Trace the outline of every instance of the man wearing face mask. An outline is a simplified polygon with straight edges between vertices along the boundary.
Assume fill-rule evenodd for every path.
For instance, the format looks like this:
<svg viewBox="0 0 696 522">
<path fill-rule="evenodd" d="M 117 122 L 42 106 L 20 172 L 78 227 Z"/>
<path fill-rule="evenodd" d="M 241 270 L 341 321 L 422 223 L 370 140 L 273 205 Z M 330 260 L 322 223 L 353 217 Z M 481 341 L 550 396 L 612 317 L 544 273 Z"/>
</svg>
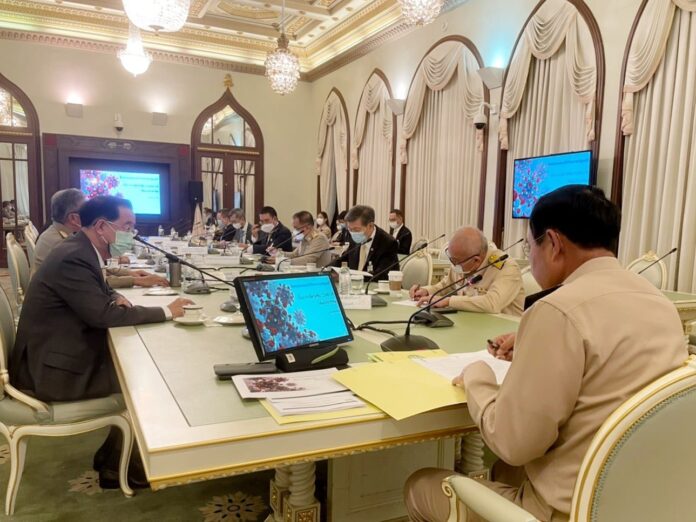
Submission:
<svg viewBox="0 0 696 522">
<path fill-rule="evenodd" d="M 85 200 L 84 196 L 80 190 L 73 188 L 57 191 L 51 198 L 51 207 L 52 225 L 41 234 L 36 244 L 35 259 L 33 272 L 36 272 L 49 254 L 57 245 L 81 229 L 79 212 Z M 132 270 L 125 268 L 105 268 L 107 281 L 112 288 L 127 288 L 135 285 L 145 287 L 170 285 L 166 279 L 142 270 Z M 132 236 L 122 234 L 120 241 L 116 241 L 109 249 L 109 257 L 119 257 L 132 250 Z"/>
<path fill-rule="evenodd" d="M 236 242 L 243 247 L 251 243 L 252 243 L 252 227 L 251 223 L 247 223 L 243 209 L 238 208 L 230 210 L 229 217 L 231 226 L 231 230 L 228 228 L 225 229 L 225 234 L 223 234 L 223 240 L 230 242 Z"/>
<path fill-rule="evenodd" d="M 282 224 L 278 219 L 276 210 L 273 207 L 267 206 L 262 208 L 259 214 L 259 224 L 252 228 L 253 239 L 252 252 L 255 254 L 267 254 L 273 248 L 289 252 L 293 251 L 292 240 L 292 235 L 289 229 Z"/>
<path fill-rule="evenodd" d="M 375 210 L 369 206 L 357 205 L 349 210 L 345 217 L 346 224 L 350 235 L 349 245 L 347 251 L 332 265 L 340 267 L 343 262 L 347 262 L 350 269 L 366 271 L 371 263 L 374 274 L 382 272 L 376 279 L 383 280 L 388 278 L 387 267 L 396 266 L 398 262 L 397 251 L 398 245 L 395 239 L 375 224 Z M 360 248 L 354 247 L 361 244 Z"/>
<path fill-rule="evenodd" d="M 489 248 L 488 241 L 480 230 L 472 227 L 463 227 L 455 232 L 449 242 L 447 251 L 452 267 L 446 277 L 436 285 L 421 287 L 414 285 L 409 291 L 411 299 L 418 300 L 421 306 L 426 306 L 436 292 L 488 264 L 493 263 L 481 273 L 482 277 L 480 282 L 463 290 L 459 294 L 439 302 L 435 307 L 450 307 L 464 311 L 488 313 L 502 313 L 518 316 L 522 314 L 524 302 L 524 291 L 520 269 L 514 260 L 508 259 L 500 263 L 495 263 L 496 259 L 505 254 L 501 250 Z"/>
<path fill-rule="evenodd" d="M 118 233 L 124 234 L 135 220 L 130 201 L 110 196 L 98 196 L 85 203 L 80 210 L 81 230 L 55 247 L 32 278 L 23 305 L 9 367 L 13 385 L 41 400 L 49 402 L 109 398 L 110 412 L 125 408 L 107 344 L 107 333 L 109 328 L 159 322 L 184 315 L 183 305 L 192 303 L 189 299 L 178 298 L 165 307 L 134 306 L 107 284 L 102 271 L 104 260 L 110 256 L 109 247 L 116 242 Z M 118 487 L 118 455 L 113 453 L 114 445 L 101 449 L 103 458 L 95 460 L 95 469 L 99 467 L 101 487 Z M 137 484 L 143 484 L 144 476 L 132 477 L 128 476 Z"/>
<path fill-rule="evenodd" d="M 395 238 L 398 243 L 398 254 L 408 255 L 410 252 L 412 241 L 412 236 L 411 232 L 404 224 L 404 216 L 402 211 L 398 209 L 393 209 L 389 215 L 389 226 L 391 231 L 391 235 Z"/>
<path fill-rule="evenodd" d="M 330 264 L 331 260 L 331 252 L 327 250 L 330 246 L 328 239 L 314 225 L 314 220 L 310 212 L 306 211 L 301 211 L 293 214 L 293 226 L 295 230 L 294 238 L 300 241 L 299 246 L 287 255 L 292 265 L 305 265 L 308 263 L 315 263 L 317 267 L 322 268 Z"/>
</svg>

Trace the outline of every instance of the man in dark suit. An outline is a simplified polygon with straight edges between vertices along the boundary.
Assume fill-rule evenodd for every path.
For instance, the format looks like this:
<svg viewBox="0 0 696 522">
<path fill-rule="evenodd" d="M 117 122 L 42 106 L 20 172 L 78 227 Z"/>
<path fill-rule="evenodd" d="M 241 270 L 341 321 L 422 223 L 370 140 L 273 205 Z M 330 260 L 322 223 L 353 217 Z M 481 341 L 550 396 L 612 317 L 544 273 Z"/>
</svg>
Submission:
<svg viewBox="0 0 696 522">
<path fill-rule="evenodd" d="M 223 216 L 223 221 L 227 219 L 227 225 L 222 234 L 221 240 L 229 242 L 236 242 L 241 245 L 247 245 L 252 243 L 252 227 L 251 223 L 247 223 L 243 209 L 236 208 L 228 211 L 226 216 Z"/>
<path fill-rule="evenodd" d="M 350 209 L 346 215 L 345 220 L 350 236 L 348 250 L 333 264 L 340 267 L 343 262 L 348 262 L 349 269 L 365 271 L 372 265 L 372 274 L 383 272 L 376 279 L 387 279 L 388 275 L 387 268 L 391 265 L 398 266 L 397 250 L 398 246 L 396 240 L 383 230 L 375 225 L 375 210 L 368 206 L 359 205 Z"/>
<path fill-rule="evenodd" d="M 259 214 L 260 225 L 253 226 L 252 233 L 256 239 L 253 244 L 253 253 L 266 255 L 269 248 L 273 247 L 290 253 L 294 248 L 292 244 L 292 235 L 289 229 L 282 224 L 278 219 L 276 210 L 273 207 L 267 206 L 262 208 Z"/>
<path fill-rule="evenodd" d="M 104 260 L 110 258 L 109 246 L 114 243 L 124 244 L 129 237 L 132 243 L 135 220 L 130 201 L 110 196 L 99 196 L 85 203 L 79 211 L 83 229 L 54 247 L 32 278 L 23 305 L 9 368 L 12 382 L 17 387 L 46 402 L 69 401 L 105 397 L 120 391 L 107 343 L 107 328 L 157 322 L 183 315 L 183 306 L 192 302 L 186 299 L 177 299 L 165 307 L 149 307 L 135 306 L 108 285 L 103 274 Z M 118 458 L 108 459 L 117 470 Z M 110 474 L 110 482 L 119 475 Z"/>
<path fill-rule="evenodd" d="M 391 231 L 391 235 L 395 238 L 398 244 L 398 253 L 401 254 L 408 255 L 410 252 L 412 241 L 412 233 L 404 224 L 404 216 L 402 211 L 398 209 L 394 209 L 390 212 L 389 219 L 389 226 Z"/>
</svg>

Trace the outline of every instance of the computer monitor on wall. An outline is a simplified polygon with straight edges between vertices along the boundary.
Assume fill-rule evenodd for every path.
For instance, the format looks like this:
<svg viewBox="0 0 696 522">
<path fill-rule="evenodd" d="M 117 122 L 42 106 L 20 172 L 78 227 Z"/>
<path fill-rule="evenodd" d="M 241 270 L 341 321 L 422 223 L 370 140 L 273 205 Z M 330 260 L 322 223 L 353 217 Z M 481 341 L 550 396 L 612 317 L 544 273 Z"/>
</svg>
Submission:
<svg viewBox="0 0 696 522">
<path fill-rule="evenodd" d="M 515 159 L 514 164 L 513 183 L 512 218 L 529 218 L 532 210 L 539 198 L 546 194 L 563 186 L 579 184 L 584 185 L 592 185 L 592 154 L 590 150 L 525 158 Z"/>
</svg>

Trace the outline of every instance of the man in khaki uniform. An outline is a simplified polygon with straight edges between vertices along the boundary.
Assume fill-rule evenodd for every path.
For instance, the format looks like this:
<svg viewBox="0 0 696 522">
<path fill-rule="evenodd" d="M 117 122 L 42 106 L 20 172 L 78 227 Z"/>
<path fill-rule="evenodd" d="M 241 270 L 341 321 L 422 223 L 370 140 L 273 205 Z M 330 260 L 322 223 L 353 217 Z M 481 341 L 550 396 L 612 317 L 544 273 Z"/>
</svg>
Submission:
<svg viewBox="0 0 696 522">
<path fill-rule="evenodd" d="M 518 316 L 522 315 L 524 300 L 524 291 L 520 269 L 515 261 L 510 259 L 497 263 L 493 262 L 505 253 L 489 247 L 487 240 L 481 231 L 472 227 L 463 227 L 455 232 L 449 242 L 447 253 L 453 266 L 446 277 L 436 285 L 421 287 L 414 285 L 410 290 L 410 298 L 419 300 L 420 305 L 426 305 L 438 291 L 489 263 L 493 263 L 481 273 L 482 277 L 480 282 L 461 291 L 456 295 L 438 302 L 434 308 L 447 306 L 464 311 L 491 313 L 502 313 Z M 435 296 L 434 300 L 455 288 L 453 286 Z"/>
<path fill-rule="evenodd" d="M 306 211 L 301 211 L 293 214 L 293 223 L 295 238 L 301 238 L 300 245 L 287 255 L 292 265 L 305 265 L 308 263 L 315 263 L 320 269 L 331 263 L 331 256 L 329 240 L 323 232 L 314 226 L 314 220 L 310 212 Z"/>
<path fill-rule="evenodd" d="M 620 212 L 597 188 L 568 185 L 541 198 L 531 214 L 528 247 L 532 273 L 543 289 L 559 288 L 534 303 L 524 314 L 517 335 L 500 336 L 489 349 L 497 356 L 513 361 L 502 386 L 497 386 L 493 372 L 484 362 L 469 366 L 453 382 L 467 389 L 469 410 L 487 445 L 507 464 L 493 469 L 508 474 L 493 476 L 496 481 L 485 484 L 524 508 L 542 521 L 566 521 L 569 517 L 573 490 L 582 460 L 598 428 L 617 407 L 652 381 L 683 364 L 688 355 L 679 318 L 674 306 L 648 281 L 622 268 L 615 257 L 620 227 Z M 445 521 L 449 513 L 448 503 L 440 487 L 441 480 L 453 472 L 426 468 L 412 475 L 406 485 L 406 501 L 412 521 Z M 511 466 L 517 466 L 517 480 L 512 480 Z M 467 520 L 481 520 L 477 515 Z"/>
</svg>

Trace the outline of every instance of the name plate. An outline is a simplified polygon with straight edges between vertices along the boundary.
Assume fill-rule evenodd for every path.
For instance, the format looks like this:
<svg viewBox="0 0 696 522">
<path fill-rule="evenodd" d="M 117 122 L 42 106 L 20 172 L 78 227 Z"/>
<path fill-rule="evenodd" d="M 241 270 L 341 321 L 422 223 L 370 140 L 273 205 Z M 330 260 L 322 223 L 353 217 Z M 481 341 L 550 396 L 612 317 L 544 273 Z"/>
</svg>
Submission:
<svg viewBox="0 0 696 522">
<path fill-rule="evenodd" d="M 185 246 L 187 247 L 181 247 L 178 249 L 180 254 L 203 255 L 208 255 L 208 250 L 207 246 L 197 247 Z"/>
<path fill-rule="evenodd" d="M 372 300 L 370 295 L 359 294 L 357 295 L 341 295 L 340 298 L 344 309 L 349 310 L 368 310 L 372 308 Z"/>
</svg>

